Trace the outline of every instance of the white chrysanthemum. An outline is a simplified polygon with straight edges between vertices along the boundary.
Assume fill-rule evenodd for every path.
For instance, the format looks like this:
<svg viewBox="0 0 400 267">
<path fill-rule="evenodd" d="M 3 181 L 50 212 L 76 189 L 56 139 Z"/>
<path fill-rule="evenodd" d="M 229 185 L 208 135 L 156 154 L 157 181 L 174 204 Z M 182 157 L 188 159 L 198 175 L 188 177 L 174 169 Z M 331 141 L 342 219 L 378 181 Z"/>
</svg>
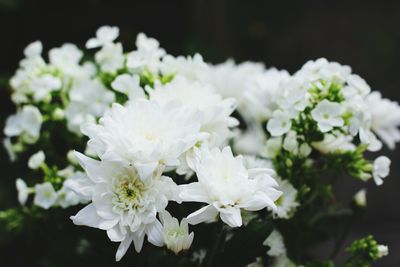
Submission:
<svg viewBox="0 0 400 267">
<path fill-rule="evenodd" d="M 269 247 L 270 248 L 267 252 L 268 255 L 270 256 L 277 257 L 282 255 L 286 255 L 286 249 L 283 238 L 280 232 L 276 230 L 273 230 L 266 240 L 264 241 L 263 245 L 265 245 Z"/>
<path fill-rule="evenodd" d="M 68 129 L 75 133 L 80 134 L 80 126 L 87 122 L 94 122 L 96 118 L 101 117 L 105 111 L 115 100 L 115 94 L 108 90 L 104 86 L 100 81 L 96 80 L 89 80 L 79 84 L 71 89 L 69 93 L 70 102 L 67 107 L 65 111 L 65 115 L 67 119 L 67 123 Z"/>
<path fill-rule="evenodd" d="M 276 207 L 276 209 L 272 210 L 274 218 L 275 217 L 284 219 L 288 219 L 292 217 L 296 209 L 299 205 L 297 201 L 297 191 L 289 181 L 280 179 L 281 178 L 276 178 L 278 185 L 277 189 L 282 192 L 282 195 L 275 201 Z"/>
<path fill-rule="evenodd" d="M 211 86 L 202 84 L 203 83 L 190 81 L 181 76 L 176 76 L 173 81 L 165 85 L 156 85 L 154 89 L 149 89 L 150 100 L 158 103 L 161 105 L 166 105 L 171 102 L 176 101 L 185 108 L 200 113 L 202 118 L 200 131 L 210 134 L 207 143 L 211 146 L 219 146 L 225 143 L 233 135 L 230 129 L 233 127 L 238 125 L 238 121 L 234 118 L 230 116 L 236 107 L 234 98 L 228 98 L 224 99 L 218 94 L 214 90 Z"/>
<path fill-rule="evenodd" d="M 101 47 L 108 44 L 112 43 L 114 40 L 118 38 L 119 34 L 119 28 L 114 26 L 107 26 L 107 25 L 99 28 L 96 32 L 96 37 L 89 39 L 86 44 L 86 48 L 90 49 L 93 48 Z"/>
<path fill-rule="evenodd" d="M 13 115 L 8 117 L 6 123 L 4 130 L 4 134 L 9 137 L 18 136 L 22 135 L 24 141 L 30 143 L 34 143 L 39 138 L 42 121 L 42 116 L 38 108 L 30 105 L 25 105 L 27 106 L 23 106 L 22 110 Z"/>
<path fill-rule="evenodd" d="M 373 168 L 372 172 L 373 178 L 377 186 L 378 185 L 379 186 L 383 184 L 383 178 L 385 178 L 389 175 L 390 169 L 391 160 L 385 156 L 378 156 L 380 157 L 376 158 L 373 164 Z"/>
<path fill-rule="evenodd" d="M 30 190 L 26 184 L 22 179 L 18 178 L 16 181 L 16 186 L 18 193 L 18 200 L 21 205 L 24 205 L 26 202 L 28 198 L 30 191 Z"/>
<path fill-rule="evenodd" d="M 57 194 L 52 184 L 48 182 L 43 183 L 35 185 L 35 189 L 34 204 L 44 209 L 48 209 L 55 204 L 55 203 L 57 199 Z"/>
<path fill-rule="evenodd" d="M 127 67 L 133 71 L 138 72 L 143 71 L 141 70 L 147 69 L 153 72 L 157 72 L 161 65 L 161 57 L 165 55 L 165 50 L 159 47 L 159 42 L 155 39 L 149 38 L 143 33 L 139 33 L 137 37 L 136 42 L 137 50 L 130 52 L 127 56 Z"/>
<path fill-rule="evenodd" d="M 200 132 L 200 127 L 202 119 L 201 114 L 184 109 L 177 102 L 172 102 L 162 106 L 157 103 L 144 99 L 136 99 L 124 107 L 118 104 L 114 104 L 110 110 L 101 118 L 99 124 L 89 124 L 84 127 L 84 132 L 90 139 L 88 146 L 103 160 L 117 161 L 122 162 L 126 165 L 132 164 L 138 169 L 142 178 L 145 179 L 154 172 L 154 170 L 160 166 L 178 166 L 179 162 L 178 158 L 185 152 L 191 148 L 199 141 L 204 138 L 204 134 Z"/>
<path fill-rule="evenodd" d="M 247 169 L 244 165 L 242 156 L 233 157 L 230 147 L 225 147 L 222 151 L 217 148 L 212 149 L 211 151 L 204 147 L 200 150 L 196 150 L 198 155 L 194 161 L 190 163 L 190 167 L 197 173 L 198 182 L 193 183 L 181 186 L 182 190 L 180 195 L 183 201 L 187 201 L 207 203 L 208 205 L 191 214 L 187 218 L 189 223 L 194 224 L 214 219 L 219 213 L 222 220 L 231 227 L 238 227 L 242 225 L 241 209 L 252 211 L 260 210 L 267 207 L 273 209 L 277 208 L 274 202 L 282 193 L 276 190 L 277 183 L 270 175 L 270 170 L 261 168 L 251 169 Z"/>
<path fill-rule="evenodd" d="M 268 132 L 269 131 L 272 136 L 280 136 L 284 134 L 290 130 L 292 124 L 291 123 L 291 118 L 290 114 L 284 111 L 278 110 L 276 110 L 273 114 L 272 118 L 268 121 L 267 128 Z"/>
<path fill-rule="evenodd" d="M 133 166 L 124 166 L 119 163 L 103 161 L 97 161 L 87 157 L 82 154 L 76 153 L 81 165 L 85 170 L 88 176 L 87 180 L 82 180 L 79 186 L 74 187 L 78 195 L 82 195 L 91 200 L 90 204 L 84 208 L 71 218 L 75 224 L 88 226 L 101 229 L 106 231 L 111 241 L 121 243 L 116 254 L 116 260 L 119 261 L 126 252 L 133 241 L 135 248 L 138 253 L 142 247 L 145 235 L 152 244 L 159 246 L 163 245 L 162 227 L 156 216 L 158 212 L 163 212 L 169 200 L 178 200 L 178 188 L 171 178 L 159 175 L 161 173 L 155 173 L 150 179 L 142 180 L 137 171 Z"/>
<path fill-rule="evenodd" d="M 174 252 L 176 254 L 183 250 L 188 250 L 192 243 L 194 237 L 194 233 L 192 231 L 189 235 L 188 223 L 186 219 L 187 218 L 183 218 L 180 224 L 177 219 L 172 217 L 167 211 L 163 211 L 165 212 L 160 213 L 160 219 L 163 226 L 163 232 L 164 242 L 167 248 Z"/>
<path fill-rule="evenodd" d="M 319 102 L 317 106 L 310 112 L 314 120 L 318 122 L 318 126 L 321 132 L 326 132 L 330 131 L 334 127 L 340 127 L 344 125 L 344 121 L 342 117 L 341 117 L 344 112 L 344 108 L 338 103 L 329 101 L 325 99 L 323 101 Z"/>
<path fill-rule="evenodd" d="M 387 99 L 383 98 L 379 92 L 373 92 L 366 97 L 366 104 L 368 109 L 371 113 L 371 128 L 378 136 L 390 149 L 394 149 L 396 142 L 400 142 L 400 131 L 398 128 L 400 125 L 400 107 L 398 103 Z"/>
<path fill-rule="evenodd" d="M 32 169 L 38 169 L 43 162 L 44 164 L 45 159 L 45 155 L 43 151 L 38 151 L 38 152 L 34 154 L 29 158 L 28 163 L 28 167 Z"/>
</svg>

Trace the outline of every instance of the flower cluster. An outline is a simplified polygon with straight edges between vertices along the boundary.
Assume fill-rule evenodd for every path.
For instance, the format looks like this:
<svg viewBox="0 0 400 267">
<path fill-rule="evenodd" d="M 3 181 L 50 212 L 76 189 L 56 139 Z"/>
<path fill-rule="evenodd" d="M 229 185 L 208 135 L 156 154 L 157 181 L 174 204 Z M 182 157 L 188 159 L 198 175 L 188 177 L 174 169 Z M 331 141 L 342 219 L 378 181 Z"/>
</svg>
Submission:
<svg viewBox="0 0 400 267">
<path fill-rule="evenodd" d="M 4 144 L 12 161 L 23 159 L 33 175 L 41 178 L 40 182 L 35 184 L 29 180 L 16 179 L 19 203 L 28 206 L 29 195 L 33 195 L 33 205 L 45 209 L 86 204 L 77 214 L 71 217 L 74 224 L 105 230 L 110 241 L 120 243 L 115 257 L 118 262 L 126 253 L 133 242 L 136 252 L 141 252 L 145 240 L 157 247 L 164 247 L 176 254 L 192 248 L 189 263 L 207 262 L 210 267 L 217 256 L 224 257 L 222 246 L 226 243 L 226 253 L 242 242 L 237 239 L 245 236 L 248 242 L 257 240 L 273 266 L 297 266 L 304 263 L 302 239 L 315 240 L 306 235 L 315 230 L 324 219 L 342 212 L 333 203 L 332 187 L 339 171 L 365 181 L 371 178 L 380 186 L 389 174 L 390 160 L 385 156 L 379 156 L 372 162 L 365 155 L 366 150 L 377 153 L 385 143 L 391 150 L 400 139 L 400 105 L 384 98 L 348 67 L 322 59 L 308 62 L 295 74 L 251 62 L 236 64 L 232 61 L 216 65 L 205 63 L 201 55 L 174 57 L 161 48 L 158 41 L 141 33 L 136 37 L 136 49 L 124 52 L 117 27 L 103 26 L 86 43 L 86 48 L 93 52 L 92 60 L 83 59 L 83 52 L 71 43 L 49 50 L 47 62 L 42 56 L 42 43 L 34 42 L 25 49 L 25 57 L 10 82 L 12 93 L 11 97 L 18 111 L 8 118 L 4 130 Z M 211 245 L 196 244 L 195 232 L 209 229 L 210 225 L 219 225 L 214 251 L 207 251 Z M 358 207 L 366 206 L 365 191 L 358 191 L 354 201 Z M 262 265 L 264 255 L 252 255 L 248 257 Z M 320 178 L 333 172 L 335 177 L 327 182 Z M 374 255 L 381 250 L 384 257 L 386 250 L 373 247 Z M 241 232 L 240 228 L 249 228 L 248 232 Z M 253 227 L 258 233 L 251 235 Z"/>
</svg>

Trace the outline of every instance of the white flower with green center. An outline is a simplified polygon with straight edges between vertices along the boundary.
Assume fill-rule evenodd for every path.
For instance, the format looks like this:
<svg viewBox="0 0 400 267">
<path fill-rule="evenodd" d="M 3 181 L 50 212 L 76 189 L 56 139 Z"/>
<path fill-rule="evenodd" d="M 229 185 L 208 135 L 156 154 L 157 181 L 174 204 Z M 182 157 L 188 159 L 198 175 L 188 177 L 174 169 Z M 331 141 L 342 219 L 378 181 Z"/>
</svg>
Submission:
<svg viewBox="0 0 400 267">
<path fill-rule="evenodd" d="M 180 224 L 177 219 L 172 217 L 167 211 L 163 211 L 165 212 L 160 213 L 160 218 L 163 225 L 163 230 L 164 242 L 167 248 L 174 252 L 176 254 L 183 250 L 188 250 L 193 242 L 194 234 L 192 231 L 189 235 L 188 223 L 186 219 L 187 218 L 183 218 Z"/>
<path fill-rule="evenodd" d="M 139 98 L 129 102 L 126 107 L 116 104 L 101 118 L 99 124 L 88 124 L 83 129 L 84 133 L 90 138 L 88 145 L 102 160 L 106 160 L 122 162 L 125 166 L 132 165 L 136 167 L 142 179 L 148 179 L 157 168 L 165 166 L 171 166 L 176 167 L 180 163 L 178 159 L 182 154 L 190 149 L 199 141 L 204 139 L 208 135 L 200 131 L 202 117 L 200 113 L 188 110 L 183 108 L 177 102 L 170 102 L 163 105 L 144 99 Z"/>
<path fill-rule="evenodd" d="M 385 178 L 389 175 L 390 171 L 390 166 L 391 162 L 389 158 L 385 156 L 378 156 L 380 157 L 376 158 L 373 164 L 373 168 L 372 172 L 373 178 L 377 186 L 378 185 L 379 186 L 383 184 L 383 178 Z"/>
<path fill-rule="evenodd" d="M 116 261 L 120 260 L 127 250 L 133 241 L 137 253 L 141 251 L 145 235 L 147 235 L 149 242 L 158 246 L 163 246 L 162 226 L 157 219 L 157 213 L 164 211 L 170 200 L 179 201 L 178 196 L 178 187 L 169 177 L 161 176 L 160 172 L 156 173 L 147 180 L 142 180 L 137 171 L 133 166 L 125 166 L 117 162 L 97 161 L 87 157 L 82 154 L 76 153 L 80 163 L 88 175 L 87 179 L 76 180 L 75 183 L 69 184 L 69 187 L 75 190 L 77 194 L 91 201 L 92 202 L 71 218 L 75 224 L 98 228 L 106 231 L 111 241 L 116 242 L 121 242 L 116 255 Z"/>
<path fill-rule="evenodd" d="M 281 136 L 289 131 L 291 127 L 291 117 L 289 113 L 280 110 L 276 110 L 273 114 L 272 118 L 268 121 L 267 125 L 267 129 L 272 136 Z"/>
<path fill-rule="evenodd" d="M 4 134 L 9 137 L 18 136 L 22 136 L 24 141 L 28 143 L 32 143 L 36 142 L 39 137 L 42 123 L 43 119 L 41 114 L 38 108 L 30 105 L 25 105 L 20 111 L 15 114 L 8 117 L 6 123 L 4 130 Z"/>
<path fill-rule="evenodd" d="M 35 191 L 34 204 L 44 209 L 48 209 L 55 204 L 55 203 L 57 199 L 57 194 L 52 184 L 48 182 L 43 183 L 35 185 Z"/>
<path fill-rule="evenodd" d="M 255 211 L 267 208 L 276 209 L 274 202 L 280 197 L 281 192 L 275 189 L 277 185 L 276 181 L 270 176 L 271 170 L 262 168 L 248 169 L 245 167 L 242 156 L 233 157 L 230 147 L 225 147 L 222 151 L 217 148 L 212 149 L 211 151 L 204 147 L 195 151 L 198 157 L 188 164 L 197 174 L 198 182 L 194 182 L 186 185 L 181 185 L 181 191 L 180 196 L 183 201 L 194 202 L 207 203 L 208 205 L 191 214 L 187 217 L 188 223 L 195 224 L 215 219 L 219 213 L 221 219 L 227 224 L 232 227 L 238 227 L 242 225 L 241 209 L 251 211 Z"/>
<path fill-rule="evenodd" d="M 101 50 L 96 53 L 95 56 L 96 63 L 98 63 L 102 71 L 107 73 L 111 73 L 113 74 L 117 72 L 118 70 L 123 68 L 125 60 L 125 55 L 124 57 L 122 45 L 121 43 L 108 43 L 103 46 Z"/>
<path fill-rule="evenodd" d="M 37 169 L 41 166 L 40 165 L 44 163 L 45 159 L 45 155 L 43 151 L 41 150 L 31 156 L 28 161 L 28 167 L 31 169 Z"/>
<path fill-rule="evenodd" d="M 340 127 L 344 125 L 344 121 L 342 117 L 344 110 L 343 106 L 341 104 L 324 99 L 320 102 L 318 104 L 311 112 L 313 119 L 318 122 L 318 126 L 321 132 L 327 132 L 333 129 L 333 127 Z"/>
</svg>

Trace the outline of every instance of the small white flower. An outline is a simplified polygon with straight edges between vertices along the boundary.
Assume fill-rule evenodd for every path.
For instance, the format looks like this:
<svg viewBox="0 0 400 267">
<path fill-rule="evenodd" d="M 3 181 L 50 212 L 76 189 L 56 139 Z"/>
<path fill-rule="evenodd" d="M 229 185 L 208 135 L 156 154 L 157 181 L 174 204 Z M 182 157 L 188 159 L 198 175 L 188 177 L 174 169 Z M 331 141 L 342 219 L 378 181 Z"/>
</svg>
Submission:
<svg viewBox="0 0 400 267">
<path fill-rule="evenodd" d="M 348 136 L 338 133 L 340 134 L 325 134 L 323 140 L 319 142 L 314 142 L 313 141 L 312 146 L 320 152 L 325 154 L 337 151 L 353 151 L 357 148 L 356 147 L 352 142 L 353 138 L 352 136 Z"/>
<path fill-rule="evenodd" d="M 176 254 L 183 250 L 188 250 L 192 243 L 194 237 L 194 233 L 192 231 L 189 235 L 188 223 L 186 219 L 187 218 L 183 218 L 180 224 L 177 219 L 172 217 L 167 211 L 163 211 L 165 212 L 160 213 L 160 217 L 163 228 L 164 242 L 168 249 L 172 250 Z"/>
<path fill-rule="evenodd" d="M 108 73 L 114 73 L 120 69 L 123 68 L 125 59 L 123 52 L 122 44 L 120 43 L 108 43 L 103 46 L 101 50 L 96 53 L 95 56 L 96 63 L 98 63 L 99 64 L 102 71 Z"/>
<path fill-rule="evenodd" d="M 14 162 L 17 158 L 16 154 L 14 150 L 13 145 L 10 138 L 4 138 L 3 141 L 3 145 L 8 155 L 11 162 Z"/>
<path fill-rule="evenodd" d="M 24 140 L 28 143 L 34 143 L 39 138 L 41 125 L 42 125 L 42 116 L 40 112 L 37 107 L 29 105 L 25 105 L 27 106 L 23 106 L 22 110 L 13 115 L 12 115 L 7 118 L 6 125 L 4 129 L 4 134 L 9 137 L 23 135 Z"/>
<path fill-rule="evenodd" d="M 63 207 L 61 208 L 66 208 L 70 206 L 74 206 L 80 203 L 81 199 L 80 198 L 75 192 L 64 186 L 57 192 L 57 198 L 56 203 L 57 205 Z"/>
<path fill-rule="evenodd" d="M 38 151 L 38 152 L 34 154 L 29 158 L 28 163 L 28 167 L 32 169 L 37 169 L 41 166 L 40 165 L 44 163 L 45 159 L 45 155 L 43 151 Z"/>
<path fill-rule="evenodd" d="M 210 151 L 205 146 L 201 149 L 196 151 L 198 157 L 189 164 L 197 174 L 198 182 L 182 185 L 180 196 L 184 201 L 207 203 L 208 205 L 191 214 L 187 217 L 188 223 L 195 224 L 215 219 L 219 213 L 223 222 L 232 227 L 238 227 L 242 225 L 241 209 L 252 211 L 260 210 L 267 207 L 272 209 L 276 209 L 274 202 L 282 193 L 274 188 L 278 185 L 270 175 L 271 171 L 263 168 L 247 169 L 244 165 L 242 156 L 233 157 L 230 147 L 225 147 L 222 151 L 216 148 Z"/>
<path fill-rule="evenodd" d="M 291 118 L 290 114 L 280 110 L 276 110 L 273 114 L 273 117 L 269 120 L 267 125 L 267 129 L 272 136 L 280 136 L 286 133 L 290 130 L 291 126 Z"/>
<path fill-rule="evenodd" d="M 377 186 L 378 185 L 379 186 L 383 184 L 383 178 L 387 177 L 389 175 L 390 169 L 391 160 L 385 156 L 378 156 L 380 157 L 376 158 L 373 164 L 373 170 L 372 172 L 373 178 Z"/>
<path fill-rule="evenodd" d="M 48 182 L 43 183 L 35 185 L 35 191 L 34 204 L 44 209 L 48 209 L 55 204 L 55 203 L 57 199 L 57 194 L 55 190 L 54 189 L 52 184 Z"/>
<path fill-rule="evenodd" d="M 267 246 L 270 248 L 267 252 L 268 255 L 273 257 L 277 257 L 282 255 L 286 255 L 286 249 L 283 238 L 280 232 L 276 230 L 273 230 L 266 240 L 264 241 L 263 245 Z"/>
<path fill-rule="evenodd" d="M 43 48 L 43 46 L 41 42 L 40 41 L 36 41 L 31 43 L 24 49 L 24 55 L 28 58 L 36 57 L 41 55 Z"/>
<path fill-rule="evenodd" d="M 126 95 L 131 99 L 138 98 L 143 98 L 145 95 L 143 90 L 140 86 L 140 77 L 137 75 L 122 74 L 122 75 L 117 76 L 115 80 L 111 83 L 111 87 L 116 91 L 117 91 Z"/>
<path fill-rule="evenodd" d="M 35 101 L 39 102 L 40 101 L 46 101 L 51 100 L 51 95 L 49 94 L 53 91 L 60 90 L 62 86 L 62 82 L 59 78 L 49 74 L 46 74 L 41 76 L 37 77 L 31 81 L 30 87 L 33 93 L 33 97 Z"/>
<path fill-rule="evenodd" d="M 28 198 L 30 191 L 26 184 L 22 179 L 18 178 L 16 181 L 16 186 L 18 193 L 18 200 L 21 205 L 25 205 L 26 202 Z"/>
<path fill-rule="evenodd" d="M 367 193 L 366 189 L 361 189 L 355 194 L 353 198 L 356 205 L 360 207 L 366 207 L 367 203 L 366 195 Z"/>
<path fill-rule="evenodd" d="M 262 151 L 262 156 L 263 156 L 270 159 L 275 157 L 282 147 L 282 137 L 275 137 L 267 140 L 265 146 L 263 153 Z"/>
<path fill-rule="evenodd" d="M 96 37 L 94 38 L 89 39 L 86 44 L 86 48 L 90 49 L 93 48 L 101 47 L 105 45 L 113 42 L 119 35 L 119 28 L 114 26 L 115 27 L 107 26 L 101 26 L 96 32 Z"/>
<path fill-rule="evenodd" d="M 289 131 L 284 138 L 283 147 L 285 150 L 294 154 L 298 154 L 299 144 L 297 140 L 297 135 L 295 131 Z"/>
<path fill-rule="evenodd" d="M 277 189 L 282 192 L 282 194 L 275 202 L 276 206 L 276 210 L 272 210 L 273 214 L 273 216 L 279 218 L 288 219 L 292 217 L 296 209 L 300 204 L 296 201 L 297 195 L 297 191 L 289 181 L 280 179 L 281 178 L 275 178 L 278 183 L 278 185 Z"/>
<path fill-rule="evenodd" d="M 326 132 L 330 131 L 334 127 L 340 127 L 344 125 L 344 121 L 342 117 L 341 117 L 344 111 L 343 107 L 338 103 L 329 101 L 325 99 L 319 103 L 311 112 L 313 119 L 318 122 L 318 126 L 321 132 Z"/>
<path fill-rule="evenodd" d="M 385 256 L 389 255 L 389 251 L 388 246 L 384 245 L 378 245 L 378 257 L 381 258 Z"/>
</svg>

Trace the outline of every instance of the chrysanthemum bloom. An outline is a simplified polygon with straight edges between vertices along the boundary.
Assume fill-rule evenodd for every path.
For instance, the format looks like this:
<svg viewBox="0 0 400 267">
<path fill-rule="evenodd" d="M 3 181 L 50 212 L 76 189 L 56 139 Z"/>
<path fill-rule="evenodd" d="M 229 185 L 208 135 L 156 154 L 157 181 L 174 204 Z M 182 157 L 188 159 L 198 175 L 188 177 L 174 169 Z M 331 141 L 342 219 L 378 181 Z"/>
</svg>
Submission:
<svg viewBox="0 0 400 267">
<path fill-rule="evenodd" d="M 230 147 L 225 147 L 222 151 L 217 148 L 210 150 L 203 148 L 196 151 L 199 157 L 189 164 L 197 174 L 198 182 L 194 182 L 186 185 L 181 185 L 181 191 L 180 196 L 183 201 L 189 201 L 207 203 L 208 205 L 191 214 L 187 218 L 189 223 L 196 224 L 205 221 L 213 220 L 219 213 L 222 220 L 231 227 L 238 227 L 242 225 L 241 209 L 252 211 L 256 211 L 268 207 L 274 210 L 276 206 L 274 202 L 279 198 L 281 192 L 275 189 L 278 185 L 274 179 L 269 175 L 272 171 L 263 168 L 247 169 L 244 164 L 242 156 L 233 157 Z"/>
</svg>

